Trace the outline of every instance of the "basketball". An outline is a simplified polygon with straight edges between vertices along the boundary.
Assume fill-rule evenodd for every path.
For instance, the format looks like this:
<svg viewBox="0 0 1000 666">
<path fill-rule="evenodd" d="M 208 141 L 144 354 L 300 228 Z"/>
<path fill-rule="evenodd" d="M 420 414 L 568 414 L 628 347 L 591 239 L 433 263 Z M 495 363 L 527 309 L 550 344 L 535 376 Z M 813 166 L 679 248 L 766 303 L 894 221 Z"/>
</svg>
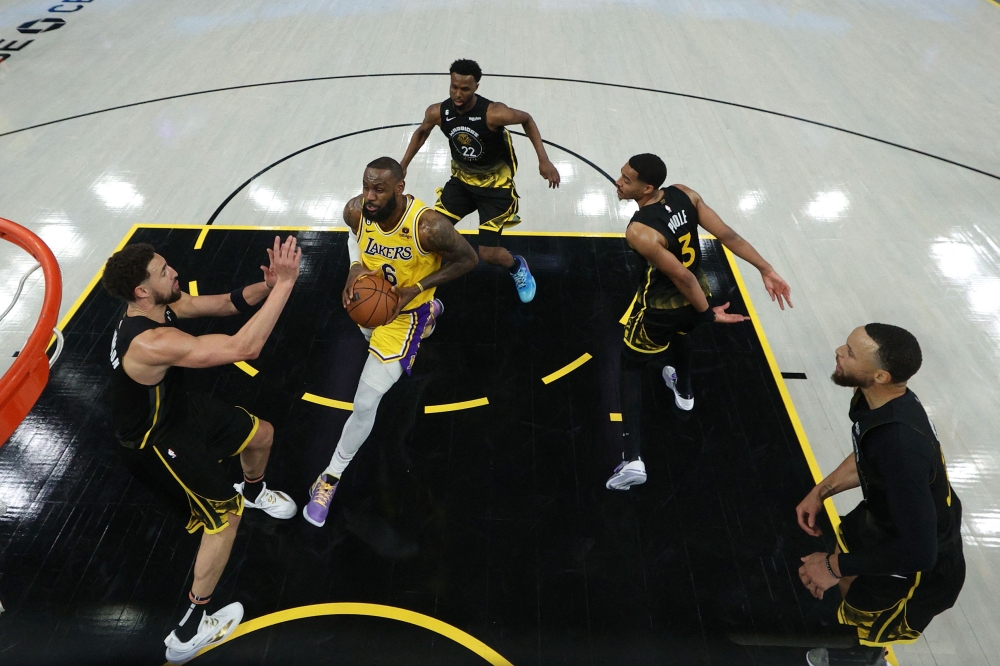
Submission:
<svg viewBox="0 0 1000 666">
<path fill-rule="evenodd" d="M 373 328 L 385 324 L 393 313 L 398 301 L 397 295 L 391 291 L 392 285 L 382 277 L 371 275 L 361 275 L 355 283 L 352 302 L 347 306 L 347 311 L 352 320 L 359 325 L 368 328 Z"/>
</svg>

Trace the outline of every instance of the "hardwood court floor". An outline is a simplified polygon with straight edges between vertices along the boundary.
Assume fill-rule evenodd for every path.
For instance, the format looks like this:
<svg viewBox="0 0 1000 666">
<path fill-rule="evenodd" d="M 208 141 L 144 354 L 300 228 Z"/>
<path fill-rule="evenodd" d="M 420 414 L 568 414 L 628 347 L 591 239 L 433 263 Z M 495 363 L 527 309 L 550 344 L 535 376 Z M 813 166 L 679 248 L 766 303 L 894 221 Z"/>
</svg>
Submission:
<svg viewBox="0 0 1000 666">
<path fill-rule="evenodd" d="M 804 648 L 740 647 L 733 636 L 786 640 L 838 632 L 826 625 L 835 603 L 812 600 L 797 579 L 798 557 L 833 544 L 808 537 L 794 524 L 794 506 L 814 484 L 771 366 L 752 324 L 703 327 L 694 332 L 697 404 L 689 415 L 674 409 L 672 394 L 652 375 L 644 411 L 649 482 L 628 492 L 608 492 L 603 484 L 619 458 L 617 373 L 621 315 L 632 297 L 627 248 L 621 238 L 510 236 L 509 247 L 527 257 L 542 288 L 530 305 L 520 305 L 507 277 L 485 265 L 438 291 L 447 308 L 433 336 L 422 346 L 412 377 L 405 377 L 385 396 L 374 432 L 345 475 L 328 525 L 318 530 L 297 517 L 284 523 L 248 510 L 217 594 L 244 603 L 248 619 L 316 604 L 355 601 L 411 611 L 439 620 L 477 639 L 513 664 L 802 664 Z M 122 308 L 98 287 L 88 295 L 66 328 L 67 348 L 42 399 L 0 456 L 0 485 L 33 495 L 50 487 L 16 522 L 0 522 L 0 570 L 8 613 L 0 626 L 0 663 L 162 663 L 162 640 L 181 613 L 197 539 L 184 532 L 185 518 L 130 475 L 114 441 L 107 402 L 108 348 Z M 305 393 L 349 403 L 365 356 L 365 342 L 338 302 L 347 268 L 344 234 L 333 231 L 296 232 L 305 253 L 301 280 L 251 376 L 235 366 L 189 372 L 191 386 L 247 408 L 277 428 L 267 483 L 305 503 L 307 486 L 327 462 L 348 412 L 303 400 Z M 292 620 L 260 629 L 196 659 L 203 664 L 288 664 L 321 657 L 328 664 L 486 664 L 460 644 L 418 625 L 386 619 L 338 615 Z M 181 285 L 214 294 L 253 280 L 274 232 L 214 229 L 194 251 L 198 229 L 137 228 L 130 241 L 151 241 L 180 273 Z M 715 293 L 728 294 L 734 311 L 747 312 L 733 274 L 716 241 L 702 241 Z M 183 322 L 192 333 L 234 332 L 242 318 Z M 482 398 L 488 406 L 426 414 L 426 407 Z M 592 358 L 548 385 L 541 379 L 585 354 Z"/>
</svg>

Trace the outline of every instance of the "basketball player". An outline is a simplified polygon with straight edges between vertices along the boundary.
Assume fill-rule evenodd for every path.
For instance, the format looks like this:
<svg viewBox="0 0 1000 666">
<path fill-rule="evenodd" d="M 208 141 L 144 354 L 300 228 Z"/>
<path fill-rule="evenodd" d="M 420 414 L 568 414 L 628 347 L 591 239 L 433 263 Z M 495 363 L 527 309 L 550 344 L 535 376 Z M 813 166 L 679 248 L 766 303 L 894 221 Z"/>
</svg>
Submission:
<svg viewBox="0 0 1000 666">
<path fill-rule="evenodd" d="M 302 512 L 308 522 L 319 527 L 324 525 L 338 484 L 350 462 L 370 434 L 381 398 L 403 374 L 411 371 L 421 340 L 431 334 L 445 306 L 435 297 L 435 288 L 472 270 L 478 262 L 475 251 L 454 228 L 449 219 L 404 192 L 403 172 L 399 163 L 388 157 L 381 157 L 368 164 L 363 176 L 362 193 L 349 201 L 344 208 L 344 220 L 350 229 L 348 247 L 351 265 L 341 300 L 345 308 L 351 303 L 357 279 L 366 274 L 381 276 L 391 284 L 399 299 L 392 317 L 386 324 L 372 329 L 360 328 L 369 342 L 369 352 L 353 403 L 353 412 L 346 422 L 330 463 L 309 489 L 310 500 Z"/>
<path fill-rule="evenodd" d="M 212 600 L 213 591 L 227 563 L 244 507 L 260 509 L 272 517 L 286 519 L 294 516 L 297 507 L 287 495 L 267 488 L 263 476 L 272 444 L 273 426 L 242 409 L 185 390 L 183 368 L 207 368 L 256 358 L 275 325 L 298 276 L 301 253 L 291 235 L 281 244 L 276 236 L 269 266 L 263 268 L 265 281 L 222 295 L 192 296 L 180 291 L 176 271 L 148 244 L 131 244 L 108 259 L 101 282 L 107 291 L 128 304 L 113 337 L 110 360 L 112 370 L 111 399 L 117 438 L 139 468 L 177 489 L 186 498 L 190 511 L 187 532 L 204 529 L 194 566 L 194 578 L 189 595 L 191 604 L 175 629 L 165 638 L 167 662 L 184 663 L 206 646 L 223 641 L 242 620 L 243 608 L 238 601 L 221 608 Z M 177 319 L 210 316 L 229 316 L 263 302 L 262 306 L 235 335 L 190 336 L 177 328 Z M 239 454 L 244 482 L 232 486 L 218 460 Z"/>
<path fill-rule="evenodd" d="M 435 127 L 439 127 L 448 139 L 452 157 L 452 177 L 438 193 L 435 209 L 456 223 L 474 211 L 479 211 L 479 256 L 484 262 L 506 268 L 513 278 L 520 300 L 526 303 L 533 299 L 537 286 L 524 258 L 500 246 L 500 236 L 504 229 L 519 224 L 518 197 L 513 179 L 518 166 L 509 132 L 504 128 L 509 125 L 521 125 L 536 150 L 541 175 L 552 189 L 560 185 L 560 175 L 548 157 L 537 125 L 529 114 L 476 95 L 483 72 L 475 61 L 462 59 L 454 61 L 450 68 L 450 98 L 427 108 L 423 122 L 413 134 L 401 162 L 404 172 Z"/>
<path fill-rule="evenodd" d="M 627 243 L 643 260 L 645 268 L 627 319 L 621 356 L 620 389 L 624 445 L 623 459 L 606 483 L 608 489 L 624 490 L 647 481 L 645 465 L 640 456 L 640 415 L 642 403 L 643 370 L 653 364 L 675 396 L 675 404 L 686 412 L 694 407 L 694 397 L 691 385 L 690 344 L 687 334 L 702 322 L 737 323 L 747 320 L 745 316 L 725 313 L 729 303 L 712 308 L 709 304 L 710 291 L 706 276 L 700 265 L 699 224 L 717 237 L 724 246 L 759 270 L 768 292 L 783 310 L 785 300 L 791 306 L 789 286 L 750 244 L 724 223 L 696 192 L 680 183 L 660 190 L 668 172 L 661 158 L 651 154 L 641 154 L 632 157 L 621 170 L 621 177 L 616 183 L 619 200 L 634 199 L 639 205 L 626 230 Z M 665 365 L 665 353 L 670 347 L 674 366 Z"/>
<path fill-rule="evenodd" d="M 865 499 L 840 522 L 840 536 L 850 552 L 818 553 L 803 557 L 799 575 L 805 587 L 818 598 L 838 584 L 843 598 L 838 611 L 839 623 L 856 628 L 860 647 L 811 650 L 806 659 L 811 666 L 882 663 L 883 645 L 914 642 L 935 616 L 954 606 L 965 580 L 965 566 L 960 529 L 962 506 L 949 481 L 941 447 L 934 427 L 917 397 L 905 384 L 921 365 L 922 355 L 917 339 L 906 330 L 891 325 L 872 323 L 855 329 L 836 353 L 836 368 L 831 378 L 837 385 L 855 388 L 849 412 L 854 450 L 835 471 L 812 490 L 796 509 L 799 526 L 812 537 L 823 533 L 816 523 L 825 499 L 849 489 L 861 487 Z"/>
</svg>

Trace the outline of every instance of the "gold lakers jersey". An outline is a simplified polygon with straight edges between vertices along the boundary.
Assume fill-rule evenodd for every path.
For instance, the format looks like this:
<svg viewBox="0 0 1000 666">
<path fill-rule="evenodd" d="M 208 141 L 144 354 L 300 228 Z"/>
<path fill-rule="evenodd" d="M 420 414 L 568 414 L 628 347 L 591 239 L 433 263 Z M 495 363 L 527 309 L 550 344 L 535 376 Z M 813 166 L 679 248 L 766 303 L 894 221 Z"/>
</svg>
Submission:
<svg viewBox="0 0 1000 666">
<path fill-rule="evenodd" d="M 359 238 L 362 260 L 366 270 L 378 270 L 390 284 L 405 287 L 415 286 L 417 282 L 438 270 L 441 264 L 440 255 L 426 252 L 420 245 L 417 227 L 421 214 L 431 209 L 410 195 L 406 195 L 407 207 L 404 214 L 396 226 L 388 232 L 382 230 L 378 223 L 366 219 L 362 213 Z M 411 310 L 434 299 L 435 288 L 429 288 L 420 293 L 407 304 L 406 309 Z"/>
</svg>

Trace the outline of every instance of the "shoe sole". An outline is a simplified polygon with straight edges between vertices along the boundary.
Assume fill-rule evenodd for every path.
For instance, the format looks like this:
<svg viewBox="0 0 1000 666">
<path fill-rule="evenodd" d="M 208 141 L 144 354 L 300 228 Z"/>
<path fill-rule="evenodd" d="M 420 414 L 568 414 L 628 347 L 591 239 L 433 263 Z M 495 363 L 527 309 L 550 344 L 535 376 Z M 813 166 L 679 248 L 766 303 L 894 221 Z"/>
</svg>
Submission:
<svg viewBox="0 0 1000 666">
<path fill-rule="evenodd" d="M 321 522 L 317 522 L 310 517 L 307 512 L 308 505 L 303 507 L 302 514 L 305 520 L 309 523 L 317 527 L 323 527 L 325 524 L 325 519 Z"/>
<path fill-rule="evenodd" d="M 640 485 L 646 482 L 648 476 L 644 474 L 642 475 L 630 473 L 628 476 L 623 476 L 613 482 L 610 479 L 606 484 L 606 488 L 610 490 L 627 490 L 634 485 Z"/>
<path fill-rule="evenodd" d="M 680 409 L 684 411 L 692 411 L 694 404 L 694 398 L 687 399 L 682 397 L 680 393 L 677 391 L 675 382 L 668 378 L 665 372 L 661 374 L 661 375 L 666 385 L 675 395 L 675 405 Z"/>
</svg>

